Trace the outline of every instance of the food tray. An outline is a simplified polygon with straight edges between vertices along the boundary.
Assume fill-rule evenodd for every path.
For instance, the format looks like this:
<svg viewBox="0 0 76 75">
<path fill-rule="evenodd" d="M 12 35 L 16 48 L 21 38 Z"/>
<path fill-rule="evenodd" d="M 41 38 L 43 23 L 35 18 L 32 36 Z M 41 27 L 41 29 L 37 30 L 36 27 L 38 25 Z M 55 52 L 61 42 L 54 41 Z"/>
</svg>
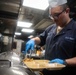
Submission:
<svg viewBox="0 0 76 75">
<path fill-rule="evenodd" d="M 61 64 L 55 63 L 49 63 L 48 64 L 49 60 L 34 60 L 30 59 L 32 60 L 26 60 L 28 61 L 25 60 L 23 61 L 25 65 L 29 68 L 33 70 L 41 70 L 45 69 L 54 70 L 59 70 L 65 67 L 66 66 Z"/>
</svg>

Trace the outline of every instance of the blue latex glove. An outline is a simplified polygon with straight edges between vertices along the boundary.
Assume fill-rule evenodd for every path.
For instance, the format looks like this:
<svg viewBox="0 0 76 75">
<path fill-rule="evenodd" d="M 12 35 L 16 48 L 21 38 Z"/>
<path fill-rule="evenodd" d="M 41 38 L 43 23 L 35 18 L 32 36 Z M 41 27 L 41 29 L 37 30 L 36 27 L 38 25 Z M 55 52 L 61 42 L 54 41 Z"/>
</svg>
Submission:
<svg viewBox="0 0 76 75">
<path fill-rule="evenodd" d="M 48 63 L 54 63 L 65 64 L 65 61 L 61 59 L 57 58 L 52 60 Z"/>
<path fill-rule="evenodd" d="M 33 40 L 29 40 L 26 44 L 26 51 L 30 50 L 34 50 L 35 41 Z"/>
</svg>

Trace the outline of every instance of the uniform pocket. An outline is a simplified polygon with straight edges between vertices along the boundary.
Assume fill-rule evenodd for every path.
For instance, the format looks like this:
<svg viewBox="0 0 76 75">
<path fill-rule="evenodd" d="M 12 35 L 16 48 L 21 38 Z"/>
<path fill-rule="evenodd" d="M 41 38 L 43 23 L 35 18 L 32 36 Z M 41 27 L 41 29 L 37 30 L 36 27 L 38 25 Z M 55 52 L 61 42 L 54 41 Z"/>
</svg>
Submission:
<svg viewBox="0 0 76 75">
<path fill-rule="evenodd" d="M 71 43 L 75 43 L 75 39 L 72 37 L 65 37 L 65 39 L 64 40 L 70 44 Z"/>
</svg>

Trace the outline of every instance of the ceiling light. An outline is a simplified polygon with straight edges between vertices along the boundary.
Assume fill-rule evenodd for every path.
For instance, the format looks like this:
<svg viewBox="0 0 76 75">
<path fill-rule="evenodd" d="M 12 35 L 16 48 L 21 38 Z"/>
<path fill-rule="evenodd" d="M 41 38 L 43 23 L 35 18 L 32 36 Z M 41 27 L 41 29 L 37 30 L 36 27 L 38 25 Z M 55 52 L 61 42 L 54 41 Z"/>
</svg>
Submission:
<svg viewBox="0 0 76 75">
<path fill-rule="evenodd" d="M 27 32 L 30 33 L 34 31 L 33 29 L 24 29 L 20 30 L 23 32 Z"/>
<path fill-rule="evenodd" d="M 17 32 L 15 32 L 15 35 L 21 35 L 21 33 Z"/>
<path fill-rule="evenodd" d="M 32 24 L 33 23 L 25 22 L 18 21 L 17 26 L 22 27 L 30 27 Z"/>
<path fill-rule="evenodd" d="M 23 2 L 23 6 L 25 6 L 34 8 L 44 10 L 49 6 L 48 1 L 49 0 L 24 0 Z"/>
</svg>

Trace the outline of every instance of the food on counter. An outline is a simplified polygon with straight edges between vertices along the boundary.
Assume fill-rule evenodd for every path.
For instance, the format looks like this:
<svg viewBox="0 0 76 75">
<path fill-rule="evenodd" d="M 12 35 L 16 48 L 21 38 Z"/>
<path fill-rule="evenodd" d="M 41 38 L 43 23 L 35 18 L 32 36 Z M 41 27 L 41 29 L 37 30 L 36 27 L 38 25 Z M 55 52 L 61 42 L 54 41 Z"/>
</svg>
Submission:
<svg viewBox="0 0 76 75">
<path fill-rule="evenodd" d="M 41 51 L 39 50 L 37 50 L 37 54 L 36 52 L 37 56 L 39 56 L 41 55 Z"/>
</svg>

